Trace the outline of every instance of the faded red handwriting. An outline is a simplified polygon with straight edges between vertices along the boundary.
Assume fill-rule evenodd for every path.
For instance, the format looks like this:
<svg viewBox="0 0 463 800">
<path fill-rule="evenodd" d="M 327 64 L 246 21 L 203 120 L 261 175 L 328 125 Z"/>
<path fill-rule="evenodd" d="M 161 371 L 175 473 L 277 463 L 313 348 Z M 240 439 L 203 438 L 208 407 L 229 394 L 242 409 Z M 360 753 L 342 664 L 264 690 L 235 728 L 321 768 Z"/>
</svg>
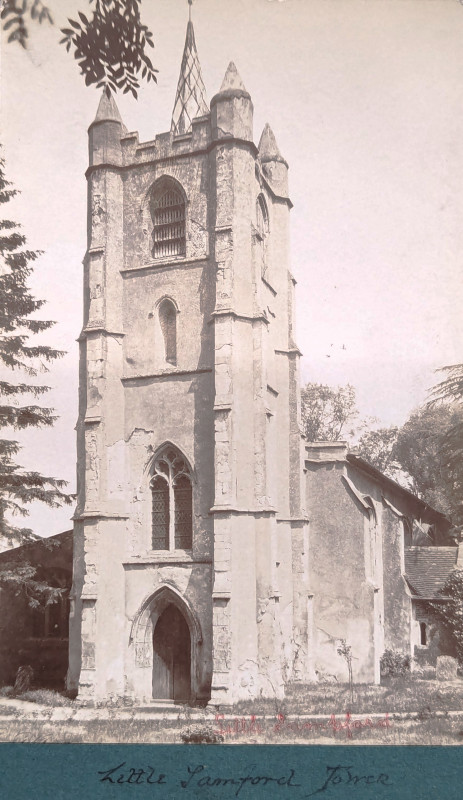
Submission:
<svg viewBox="0 0 463 800">
<path fill-rule="evenodd" d="M 224 714 L 216 714 L 215 721 L 218 727 L 215 731 L 215 733 L 225 736 L 234 736 L 236 737 L 257 734 L 262 734 L 264 731 L 263 724 L 264 720 L 259 721 L 254 714 L 249 718 L 242 717 L 240 718 L 236 717 L 230 720 L 224 720 Z"/>
<path fill-rule="evenodd" d="M 388 713 L 383 717 L 378 719 L 362 718 L 355 718 L 347 711 L 342 717 L 333 714 L 326 720 L 308 720 L 301 718 L 289 718 L 282 714 L 278 714 L 274 721 L 257 717 L 255 714 L 250 717 L 236 717 L 226 721 L 223 714 L 216 714 L 215 721 L 217 726 L 215 733 L 222 736 L 236 738 L 262 734 L 266 732 L 272 732 L 277 735 L 292 734 L 299 734 L 323 731 L 331 732 L 333 736 L 340 734 L 352 739 L 354 732 L 364 730 L 375 730 L 388 729 L 393 725 Z"/>
</svg>

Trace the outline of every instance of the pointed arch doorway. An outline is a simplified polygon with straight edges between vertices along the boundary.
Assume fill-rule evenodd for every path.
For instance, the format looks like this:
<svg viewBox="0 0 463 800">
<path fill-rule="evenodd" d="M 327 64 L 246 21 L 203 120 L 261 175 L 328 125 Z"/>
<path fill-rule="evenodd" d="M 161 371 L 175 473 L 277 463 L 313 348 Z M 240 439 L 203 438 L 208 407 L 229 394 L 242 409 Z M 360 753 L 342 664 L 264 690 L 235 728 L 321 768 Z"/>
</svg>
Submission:
<svg viewBox="0 0 463 800">
<path fill-rule="evenodd" d="M 153 627 L 153 655 L 152 690 L 154 699 L 172 700 L 176 703 L 189 703 L 191 696 L 191 637 L 188 623 L 176 604 L 170 603 L 159 616 Z"/>
</svg>

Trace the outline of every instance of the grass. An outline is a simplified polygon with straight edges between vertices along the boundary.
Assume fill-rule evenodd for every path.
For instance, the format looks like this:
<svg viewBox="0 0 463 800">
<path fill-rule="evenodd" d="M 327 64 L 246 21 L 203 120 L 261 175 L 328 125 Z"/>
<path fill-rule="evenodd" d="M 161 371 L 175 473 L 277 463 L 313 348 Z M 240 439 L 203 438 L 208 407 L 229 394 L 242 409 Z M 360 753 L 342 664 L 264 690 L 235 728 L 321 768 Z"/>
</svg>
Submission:
<svg viewBox="0 0 463 800">
<path fill-rule="evenodd" d="M 73 707 L 73 701 L 64 695 L 52 690 L 44 689 L 36 689 L 24 692 L 18 696 L 18 699 L 39 704 L 53 707 L 58 706 L 62 707 L 64 706 Z"/>
<path fill-rule="evenodd" d="M 191 709 L 186 708 L 176 717 L 147 719 L 133 709 L 134 714 L 123 720 L 115 707 L 107 719 L 75 720 L 27 719 L 16 709 L 8 714 L 1 712 L 7 708 L 0 705 L 0 741 L 115 743 L 214 743 L 222 739 L 226 743 L 311 744 L 463 744 L 463 681 L 448 683 L 409 678 L 389 679 L 379 686 L 354 685 L 354 703 L 349 702 L 349 687 L 345 684 L 294 685 L 289 687 L 284 702 L 261 700 L 237 703 L 231 708 L 208 708 L 203 719 L 191 719 Z M 23 693 L 20 699 L 31 700 L 49 706 L 75 706 L 71 700 L 58 693 L 43 689 Z M 381 715 L 368 721 L 357 718 L 361 715 Z M 214 712 L 226 714 L 227 719 L 213 718 Z M 0 695 L 11 696 L 8 686 Z M 329 715 L 324 719 L 313 719 L 318 715 Z M 396 717 L 401 712 L 405 712 L 405 718 Z M 462 712 L 453 716 L 448 712 Z"/>
<path fill-rule="evenodd" d="M 16 695 L 13 686 L 0 687 L 0 697 L 12 698 L 35 703 L 52 707 L 63 706 L 72 706 L 73 702 L 70 698 L 58 692 L 47 689 L 32 689 Z"/>
<path fill-rule="evenodd" d="M 417 679 L 410 676 L 406 678 L 385 679 L 383 684 L 379 685 L 354 684 L 354 702 L 350 702 L 350 692 L 348 684 L 320 684 L 292 685 L 288 687 L 286 698 L 281 701 L 269 700 L 243 701 L 233 705 L 232 714 L 265 714 L 278 713 L 321 714 L 342 713 L 347 711 L 358 714 L 366 714 L 391 712 L 417 712 L 427 707 L 431 711 L 439 711 L 444 709 L 448 711 L 463 711 L 463 681 L 443 684 L 435 681 Z"/>
<path fill-rule="evenodd" d="M 222 736 L 225 744 L 321 744 L 428 745 L 458 745 L 463 743 L 463 719 L 441 717 L 424 720 L 392 720 L 389 728 L 353 728 L 349 737 L 345 728 L 335 733 L 328 727 L 307 729 L 292 727 L 276 728 L 275 720 L 263 720 L 258 730 L 235 736 Z M 42 720 L 22 720 L 15 718 L 8 719 L 0 717 L 0 741 L 50 743 L 58 742 L 91 743 L 162 743 L 173 744 L 205 742 L 201 730 L 193 730 L 191 726 L 186 727 L 184 722 L 178 721 L 132 719 L 93 720 L 85 723 L 72 721 L 66 723 L 46 722 Z M 213 735 L 208 724 L 208 741 L 216 742 L 221 734 Z M 212 725 L 213 731 L 218 730 Z"/>
</svg>

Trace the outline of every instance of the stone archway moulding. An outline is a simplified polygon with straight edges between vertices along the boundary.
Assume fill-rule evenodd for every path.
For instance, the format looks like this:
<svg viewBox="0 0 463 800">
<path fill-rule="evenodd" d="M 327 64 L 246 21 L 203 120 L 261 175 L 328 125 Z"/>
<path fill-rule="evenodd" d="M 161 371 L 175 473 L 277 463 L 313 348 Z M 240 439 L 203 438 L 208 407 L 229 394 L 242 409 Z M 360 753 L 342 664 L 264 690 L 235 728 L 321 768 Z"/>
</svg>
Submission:
<svg viewBox="0 0 463 800">
<path fill-rule="evenodd" d="M 135 664 L 139 667 L 152 667 L 153 652 L 152 645 L 153 634 L 156 623 L 162 613 L 169 604 L 174 604 L 186 619 L 190 632 L 192 651 L 192 675 L 196 673 L 196 655 L 197 647 L 201 645 L 203 640 L 200 624 L 192 608 L 175 586 L 165 583 L 144 600 L 133 622 L 129 640 L 129 644 L 133 644 L 135 649 Z"/>
</svg>

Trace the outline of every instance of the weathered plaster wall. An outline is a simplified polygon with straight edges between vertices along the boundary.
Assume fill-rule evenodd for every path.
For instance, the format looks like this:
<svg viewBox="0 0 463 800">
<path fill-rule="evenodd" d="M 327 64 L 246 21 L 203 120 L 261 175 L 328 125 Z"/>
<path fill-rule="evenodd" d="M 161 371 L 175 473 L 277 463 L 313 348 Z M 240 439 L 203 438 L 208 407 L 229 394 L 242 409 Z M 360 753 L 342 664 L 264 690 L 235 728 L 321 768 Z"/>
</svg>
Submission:
<svg viewBox="0 0 463 800">
<path fill-rule="evenodd" d="M 315 668 L 320 674 L 332 674 L 339 680 L 347 680 L 347 664 L 337 653 L 340 639 L 344 639 L 352 647 L 354 682 L 373 682 L 375 678 L 374 629 L 374 587 L 367 579 L 365 567 L 365 537 L 366 513 L 341 479 L 345 471 L 345 463 L 333 459 L 326 463 L 306 462 L 307 472 L 307 505 L 310 522 L 310 536 L 309 583 L 313 596 Z"/>
<path fill-rule="evenodd" d="M 385 566 L 384 575 L 384 648 L 412 655 L 411 638 L 411 598 L 403 576 L 404 570 L 403 556 L 404 546 L 404 521 L 385 505 L 382 512 L 383 526 L 383 562 Z"/>
</svg>

